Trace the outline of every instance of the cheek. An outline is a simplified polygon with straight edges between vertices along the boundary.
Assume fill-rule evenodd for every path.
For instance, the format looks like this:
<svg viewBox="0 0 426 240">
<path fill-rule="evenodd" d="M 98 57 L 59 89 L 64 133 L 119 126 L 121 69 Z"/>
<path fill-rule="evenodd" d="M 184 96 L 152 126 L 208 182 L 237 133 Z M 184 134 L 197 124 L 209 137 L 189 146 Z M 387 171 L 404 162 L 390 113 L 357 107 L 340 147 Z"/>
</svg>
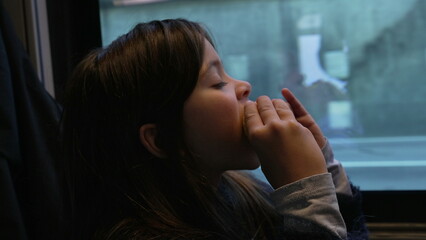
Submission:
<svg viewBox="0 0 426 240">
<path fill-rule="evenodd" d="M 248 143 L 243 132 L 242 119 L 242 108 L 238 102 L 228 100 L 224 97 L 217 100 L 190 102 L 184 108 L 184 124 L 185 140 L 187 145 L 194 155 L 198 157 L 202 163 L 207 167 L 222 170 L 254 168 L 258 166 L 257 160 L 249 166 L 241 159 L 253 159 L 254 153 Z"/>
<path fill-rule="evenodd" d="M 195 102 L 189 102 L 184 108 L 184 128 L 186 135 L 192 143 L 191 138 L 197 138 L 195 140 L 211 144 L 215 144 L 216 141 L 228 141 L 237 135 L 240 135 L 242 130 L 242 122 L 240 110 L 238 104 L 222 98 L 223 99 L 214 99 L 203 101 L 202 99 Z"/>
</svg>

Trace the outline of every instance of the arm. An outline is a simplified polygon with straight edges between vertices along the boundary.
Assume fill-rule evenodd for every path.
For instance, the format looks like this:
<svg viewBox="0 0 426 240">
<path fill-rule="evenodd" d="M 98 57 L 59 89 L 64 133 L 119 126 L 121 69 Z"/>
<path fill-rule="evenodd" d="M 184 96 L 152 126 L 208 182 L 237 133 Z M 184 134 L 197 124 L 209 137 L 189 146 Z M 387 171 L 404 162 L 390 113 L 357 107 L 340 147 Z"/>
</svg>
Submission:
<svg viewBox="0 0 426 240">
<path fill-rule="evenodd" d="M 329 143 L 314 120 L 294 95 L 287 89 L 283 89 L 282 94 L 286 99 L 290 105 L 296 118 L 302 125 L 306 127 L 312 132 L 319 147 L 321 147 L 325 159 L 328 172 L 331 173 L 337 196 L 339 207 L 346 224 L 349 239 L 368 239 L 368 231 L 365 223 L 365 219 L 361 208 L 362 202 L 361 193 L 358 188 L 352 186 L 342 165 L 334 157 L 332 149 Z"/>
<path fill-rule="evenodd" d="M 346 194 L 350 196 L 352 195 L 349 181 L 346 175 L 345 171 L 340 163 L 336 160 L 334 158 L 333 152 L 329 143 L 323 135 L 322 131 L 316 123 L 312 116 L 308 113 L 304 107 L 296 97 L 292 94 L 290 90 L 284 88 L 282 90 L 282 94 L 289 104 L 293 112 L 295 117 L 299 123 L 305 127 L 310 130 L 316 141 L 318 145 L 321 149 L 325 160 L 328 172 L 332 174 L 333 182 L 335 186 L 337 193 Z"/>
<path fill-rule="evenodd" d="M 276 189 L 270 196 L 278 211 L 284 216 L 284 229 L 303 236 L 307 234 L 312 234 L 316 236 L 320 233 L 340 239 L 346 239 L 346 227 L 339 210 L 335 191 L 331 176 L 327 171 L 325 159 L 317 142 L 315 136 L 309 128 L 317 125 L 304 126 L 293 112 L 291 104 L 276 99 L 272 100 L 266 97 L 259 97 L 256 103 L 252 102 L 248 103 L 245 108 L 245 129 L 249 140 L 259 156 L 263 173 L 271 185 Z"/>
<path fill-rule="evenodd" d="M 256 102 L 247 102 L 245 106 L 244 126 L 247 137 L 257 154 L 261 164 L 261 168 L 268 181 L 275 189 L 285 185 L 307 177 L 327 172 L 325 161 L 322 152 L 310 130 L 297 121 L 289 104 L 280 99 L 276 99 L 272 100 L 265 96 L 258 98 Z"/>
<path fill-rule="evenodd" d="M 337 239 L 346 239 L 347 233 L 345 223 L 339 210 L 339 206 L 331 176 L 329 173 L 326 173 L 305 178 L 277 189 L 270 194 L 271 199 L 278 212 L 283 215 L 284 223 L 284 229 L 302 235 L 323 236 L 333 236 Z M 315 238 L 319 240 L 324 238 Z"/>
<path fill-rule="evenodd" d="M 349 239 L 368 239 L 369 233 L 365 223 L 365 218 L 362 211 L 362 198 L 360 190 L 350 184 L 342 167 L 333 157 L 332 150 L 328 142 L 322 150 L 326 159 L 333 161 L 327 163 L 329 173 L 327 174 L 314 176 L 300 180 L 277 189 L 270 193 L 271 200 L 278 212 L 284 216 L 284 228 L 293 233 L 301 230 L 300 234 L 312 234 L 314 239 L 322 239 L 322 237 L 318 238 L 317 232 L 325 229 L 333 236 L 339 236 L 335 239 L 343 239 L 345 235 Z M 323 239 L 329 239 L 325 235 Z M 341 227 L 346 225 L 346 229 Z M 305 232 L 308 228 L 310 232 Z M 341 223 L 343 217 L 344 223 Z M 334 189 L 333 185 L 337 186 Z"/>
<path fill-rule="evenodd" d="M 355 219 L 362 219 L 361 211 L 351 211 L 351 209 L 360 209 L 361 203 L 356 196 L 352 197 L 352 190 L 343 168 L 338 162 L 334 160 L 331 148 L 318 126 L 303 106 L 288 89 L 283 89 L 282 93 L 289 104 L 283 104 L 278 100 L 258 99 L 257 103 L 249 103 L 246 107 L 245 129 L 250 141 L 258 153 L 262 166 L 262 170 L 270 183 L 276 190 L 270 195 L 279 212 L 285 216 L 285 228 L 303 233 L 310 228 L 314 233 L 319 229 L 330 233 L 339 239 L 346 239 L 346 233 L 345 222 L 348 223 L 348 236 L 352 239 L 367 239 L 365 238 L 357 238 L 360 229 L 365 230 L 363 237 L 368 235 L 363 221 L 358 221 L 354 225 Z M 285 123 L 291 122 L 290 127 L 294 127 L 294 119 L 301 126 L 309 132 L 309 136 L 297 131 L 283 131 L 284 130 L 275 124 L 280 121 L 285 122 L 280 126 L 287 130 L 290 126 Z M 321 158 L 318 158 L 317 147 L 322 151 Z M 343 219 L 338 206 L 343 205 L 343 215 Z M 328 169 L 329 174 L 324 174 Z M 289 173 L 291 177 L 285 177 Z M 323 165 L 319 164 L 320 159 Z M 271 131 L 271 121 L 273 126 Z"/>
<path fill-rule="evenodd" d="M 332 174 L 333 183 L 338 194 L 343 194 L 348 196 L 352 196 L 352 192 L 349 180 L 343 167 L 340 162 L 335 159 L 334 160 L 334 155 L 331 147 L 328 141 L 327 140 L 325 145 L 322 149 L 323 154 L 325 158 L 327 168 L 328 172 Z"/>
</svg>

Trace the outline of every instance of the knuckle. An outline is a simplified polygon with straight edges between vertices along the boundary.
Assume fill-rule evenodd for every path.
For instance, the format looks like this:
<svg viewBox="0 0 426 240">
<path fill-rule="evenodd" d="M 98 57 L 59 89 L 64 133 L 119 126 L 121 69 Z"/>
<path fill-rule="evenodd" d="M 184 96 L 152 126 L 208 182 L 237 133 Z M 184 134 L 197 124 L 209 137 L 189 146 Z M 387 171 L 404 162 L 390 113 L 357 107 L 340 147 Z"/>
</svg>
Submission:
<svg viewBox="0 0 426 240">
<path fill-rule="evenodd" d="M 285 104 L 287 103 L 283 100 L 281 99 L 272 99 L 271 101 L 275 104 L 280 104 L 278 105 Z"/>
<path fill-rule="evenodd" d="M 245 121 L 249 121 L 257 116 L 257 114 L 255 113 L 246 112 L 244 117 Z"/>
<path fill-rule="evenodd" d="M 273 101 L 273 103 L 274 107 L 278 110 L 291 110 L 291 109 L 290 105 L 286 102 L 282 100 L 278 99 L 275 101 Z"/>
<path fill-rule="evenodd" d="M 283 125 L 283 121 L 279 120 L 273 120 L 268 124 L 271 129 L 273 130 L 277 130 L 282 128 L 286 126 Z"/>
<path fill-rule="evenodd" d="M 262 141 L 264 135 L 264 131 L 260 128 L 254 128 L 256 129 L 251 129 L 248 133 L 247 135 L 248 139 L 252 142 L 257 142 Z"/>
<path fill-rule="evenodd" d="M 260 112 L 264 112 L 273 110 L 272 106 L 268 105 L 262 105 L 258 107 L 258 111 Z"/>
<path fill-rule="evenodd" d="M 292 116 L 289 114 L 291 114 L 293 113 L 289 110 L 291 109 L 281 107 L 277 107 L 279 108 L 276 108 L 277 113 L 281 115 L 288 114 L 290 115 L 288 116 Z"/>
<path fill-rule="evenodd" d="M 303 128 L 304 128 L 297 120 L 293 119 L 286 121 L 286 128 L 292 131 L 297 131 L 302 129 Z"/>
</svg>

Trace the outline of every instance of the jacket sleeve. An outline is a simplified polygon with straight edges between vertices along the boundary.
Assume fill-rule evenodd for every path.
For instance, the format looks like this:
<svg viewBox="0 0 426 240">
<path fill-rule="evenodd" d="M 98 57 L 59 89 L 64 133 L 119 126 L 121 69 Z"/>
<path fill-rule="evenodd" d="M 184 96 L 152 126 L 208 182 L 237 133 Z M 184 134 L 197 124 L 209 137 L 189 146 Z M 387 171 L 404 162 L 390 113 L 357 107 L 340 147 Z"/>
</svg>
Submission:
<svg viewBox="0 0 426 240">
<path fill-rule="evenodd" d="M 362 209 L 362 196 L 361 192 L 358 187 L 356 187 L 351 184 L 341 163 L 335 159 L 331 146 L 327 140 L 326 145 L 322 149 L 323 154 L 325 158 L 328 172 L 332 174 L 333 183 L 335 186 L 339 207 L 345 222 L 347 229 L 348 239 L 368 239 L 368 230 L 366 226 L 365 219 Z"/>
<path fill-rule="evenodd" d="M 361 193 L 358 188 L 354 187 L 350 182 L 342 165 L 335 159 L 328 140 L 322 150 L 326 160 L 327 168 L 329 173 L 312 176 L 295 182 L 277 189 L 270 194 L 272 201 L 279 213 L 283 216 L 285 236 L 293 235 L 306 237 L 313 236 L 317 239 L 368 239 L 368 233 L 361 207 L 362 202 Z"/>
<path fill-rule="evenodd" d="M 326 173 L 308 177 L 289 184 L 279 188 L 270 194 L 271 199 L 278 212 L 283 216 L 285 235 L 289 233 L 297 234 L 306 236 L 307 235 L 317 236 L 319 234 L 326 236 L 330 236 L 330 238 L 320 238 L 323 239 L 346 239 L 347 235 L 345 223 L 343 218 L 340 212 L 337 197 L 330 173 Z"/>
<path fill-rule="evenodd" d="M 345 171 L 340 162 L 338 161 L 334 158 L 334 154 L 328 140 L 327 139 L 326 144 L 322 149 L 322 152 L 325 158 L 327 168 L 328 172 L 332 174 L 333 184 L 335 185 L 336 193 L 345 195 L 352 196 L 352 193 L 350 183 Z"/>
</svg>

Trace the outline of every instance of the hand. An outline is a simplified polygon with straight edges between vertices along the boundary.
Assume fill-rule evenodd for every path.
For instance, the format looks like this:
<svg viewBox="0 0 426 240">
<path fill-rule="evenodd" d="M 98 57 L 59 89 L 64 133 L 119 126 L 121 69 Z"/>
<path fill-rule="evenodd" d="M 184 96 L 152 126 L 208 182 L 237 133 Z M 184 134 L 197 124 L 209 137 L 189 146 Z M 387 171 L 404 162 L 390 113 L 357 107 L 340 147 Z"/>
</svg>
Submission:
<svg viewBox="0 0 426 240">
<path fill-rule="evenodd" d="M 323 155 L 311 131 L 297 120 L 289 104 L 280 99 L 276 99 L 272 100 L 265 96 L 258 98 L 256 102 L 250 102 L 246 103 L 245 108 L 244 128 L 249 140 L 259 157 L 262 170 L 271 185 L 276 188 L 309 176 L 327 172 Z M 307 119 L 306 114 L 302 114 L 303 120 Z M 289 95 L 293 105 L 295 100 Z"/>
<path fill-rule="evenodd" d="M 305 127 L 310 130 L 319 146 L 321 149 L 325 146 L 326 142 L 326 141 L 320 128 L 316 123 L 312 116 L 308 113 L 304 107 L 300 102 L 293 94 L 289 89 L 285 88 L 283 88 L 281 92 L 284 98 L 286 99 L 290 106 L 297 121 Z"/>
</svg>

